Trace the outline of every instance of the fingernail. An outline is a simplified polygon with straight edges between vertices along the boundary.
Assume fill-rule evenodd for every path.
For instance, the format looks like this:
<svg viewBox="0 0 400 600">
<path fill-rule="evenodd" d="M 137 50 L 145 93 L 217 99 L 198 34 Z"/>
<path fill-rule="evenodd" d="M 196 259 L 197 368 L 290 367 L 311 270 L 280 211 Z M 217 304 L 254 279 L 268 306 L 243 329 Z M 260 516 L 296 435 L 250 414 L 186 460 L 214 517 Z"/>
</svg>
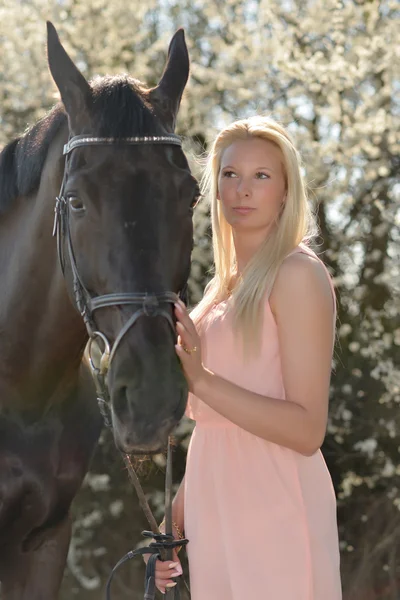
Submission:
<svg viewBox="0 0 400 600">
<path fill-rule="evenodd" d="M 177 582 L 172 582 L 174 583 L 170 583 L 166 584 L 167 589 L 168 588 L 171 588 L 177 585 Z"/>
<path fill-rule="evenodd" d="M 171 576 L 172 577 L 177 577 L 182 575 L 182 570 L 178 571 L 177 569 L 177 571 L 172 573 Z"/>
<path fill-rule="evenodd" d="M 173 562 L 169 564 L 168 567 L 171 568 L 177 567 L 179 563 L 177 562 Z"/>
</svg>

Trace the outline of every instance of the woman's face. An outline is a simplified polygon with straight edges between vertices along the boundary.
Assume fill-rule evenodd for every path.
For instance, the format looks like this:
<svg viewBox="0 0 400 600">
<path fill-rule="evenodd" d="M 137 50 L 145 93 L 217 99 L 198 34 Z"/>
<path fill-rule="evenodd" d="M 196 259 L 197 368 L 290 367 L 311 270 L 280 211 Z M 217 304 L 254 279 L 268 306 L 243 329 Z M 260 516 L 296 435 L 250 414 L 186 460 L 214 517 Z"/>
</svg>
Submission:
<svg viewBox="0 0 400 600">
<path fill-rule="evenodd" d="M 245 140 L 239 140 L 233 143 L 224 150 L 221 159 L 221 166 L 218 181 L 218 195 L 223 213 L 227 221 L 237 233 L 241 231 L 252 231 L 266 234 L 277 220 L 286 196 L 286 184 L 281 150 L 272 142 L 258 138 L 250 138 Z"/>
</svg>

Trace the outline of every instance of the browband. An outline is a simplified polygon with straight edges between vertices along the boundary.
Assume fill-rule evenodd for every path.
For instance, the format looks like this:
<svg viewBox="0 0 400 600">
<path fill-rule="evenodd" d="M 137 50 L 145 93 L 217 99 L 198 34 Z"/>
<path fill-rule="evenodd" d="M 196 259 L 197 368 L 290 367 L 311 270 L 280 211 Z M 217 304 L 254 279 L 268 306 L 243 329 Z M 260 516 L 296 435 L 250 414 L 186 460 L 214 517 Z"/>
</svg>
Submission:
<svg viewBox="0 0 400 600">
<path fill-rule="evenodd" d="M 92 137 L 84 135 L 73 136 L 64 146 L 63 153 L 65 155 L 69 154 L 74 149 L 81 146 L 94 145 L 123 144 L 135 145 L 138 144 L 171 144 L 181 146 L 182 144 L 181 138 L 177 135 L 173 134 L 165 134 L 167 135 L 141 136 L 137 136 L 125 138 L 105 137 Z"/>
</svg>

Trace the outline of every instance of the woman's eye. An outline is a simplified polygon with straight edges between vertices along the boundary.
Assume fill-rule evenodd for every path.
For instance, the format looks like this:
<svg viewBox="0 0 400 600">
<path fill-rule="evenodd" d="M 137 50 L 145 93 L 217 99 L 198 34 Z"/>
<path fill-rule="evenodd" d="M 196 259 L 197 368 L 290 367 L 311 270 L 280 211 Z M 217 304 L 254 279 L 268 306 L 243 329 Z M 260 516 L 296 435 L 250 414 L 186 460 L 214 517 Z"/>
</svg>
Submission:
<svg viewBox="0 0 400 600">
<path fill-rule="evenodd" d="M 234 177 L 235 175 L 236 174 L 232 171 L 224 171 L 223 176 L 223 177 L 230 178 Z"/>
<path fill-rule="evenodd" d="M 256 174 L 256 178 L 261 179 L 269 179 L 270 177 L 269 175 L 263 172 L 257 172 Z"/>
<path fill-rule="evenodd" d="M 72 196 L 68 196 L 68 201 L 72 211 L 75 212 L 81 212 L 85 211 L 85 207 L 83 203 L 80 199 L 79 197 L 70 195 Z"/>
</svg>

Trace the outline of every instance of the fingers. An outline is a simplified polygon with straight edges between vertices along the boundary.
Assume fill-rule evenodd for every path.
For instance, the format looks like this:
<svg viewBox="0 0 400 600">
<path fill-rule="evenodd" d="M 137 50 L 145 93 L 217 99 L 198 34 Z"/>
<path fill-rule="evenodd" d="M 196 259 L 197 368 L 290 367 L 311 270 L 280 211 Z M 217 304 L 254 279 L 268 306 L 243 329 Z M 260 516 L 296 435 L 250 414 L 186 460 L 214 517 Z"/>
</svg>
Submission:
<svg viewBox="0 0 400 600">
<path fill-rule="evenodd" d="M 177 322 L 176 326 L 178 337 L 179 337 L 178 342 L 180 345 L 186 348 L 190 348 L 194 346 L 193 340 L 189 333 L 180 322 Z"/>
<path fill-rule="evenodd" d="M 182 575 L 182 568 L 179 560 L 174 562 L 168 561 L 164 561 L 157 560 L 156 567 L 156 572 L 155 583 L 157 588 L 165 595 L 167 589 L 173 588 L 177 584 L 171 579 Z"/>
<path fill-rule="evenodd" d="M 178 336 L 180 336 L 182 345 L 188 348 L 191 348 L 198 345 L 199 337 L 195 326 L 191 318 L 187 313 L 185 308 L 182 308 L 181 304 L 175 303 L 175 313 L 177 320 L 176 327 Z"/>
<path fill-rule="evenodd" d="M 177 304 L 182 307 L 186 312 L 187 308 L 186 305 L 179 297 L 177 301 L 175 304 Z"/>
<path fill-rule="evenodd" d="M 195 327 L 190 317 L 187 312 L 185 305 L 181 302 L 177 302 L 174 306 L 175 306 L 175 314 L 177 319 L 179 324 L 180 322 L 184 327 L 184 328 L 190 332 L 195 333 L 196 331 Z"/>
</svg>

